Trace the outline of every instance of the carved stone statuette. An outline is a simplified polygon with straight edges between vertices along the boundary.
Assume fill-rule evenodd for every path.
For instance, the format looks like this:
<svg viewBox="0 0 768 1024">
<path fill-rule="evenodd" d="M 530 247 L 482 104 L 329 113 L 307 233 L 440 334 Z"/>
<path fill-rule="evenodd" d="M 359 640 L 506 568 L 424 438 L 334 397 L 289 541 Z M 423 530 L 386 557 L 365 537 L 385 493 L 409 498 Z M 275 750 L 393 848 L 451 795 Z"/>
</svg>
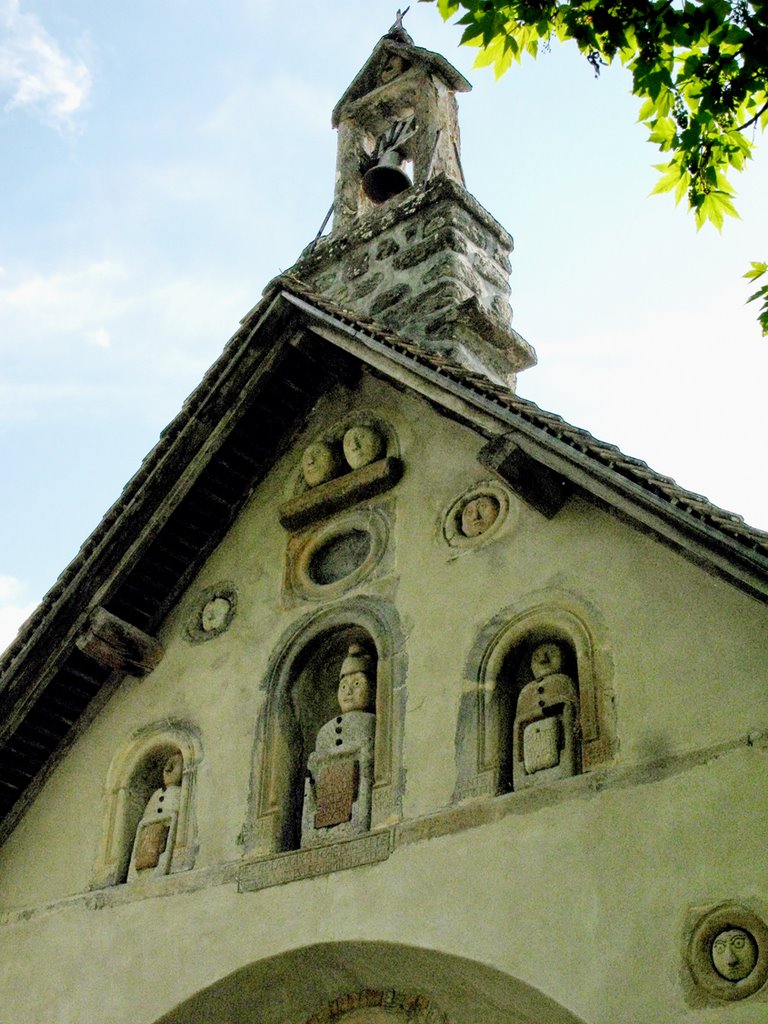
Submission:
<svg viewBox="0 0 768 1024">
<path fill-rule="evenodd" d="M 534 679 L 522 688 L 518 699 L 513 731 L 513 786 L 515 790 L 576 774 L 579 767 L 578 728 L 578 698 L 575 685 L 570 676 L 562 673 L 563 653 L 559 643 L 547 642 L 536 647 L 531 657 L 531 669 Z"/>
<path fill-rule="evenodd" d="M 384 441 L 379 432 L 369 425 L 356 425 L 348 429 L 344 435 L 343 442 L 343 449 L 345 458 L 350 468 L 355 470 L 371 463 L 380 458 L 384 451 Z"/>
<path fill-rule="evenodd" d="M 318 733 L 315 749 L 308 759 L 302 818 L 302 846 L 318 845 L 351 837 L 369 831 L 370 825 L 376 715 L 372 710 L 375 703 L 374 658 L 358 644 L 351 644 L 342 665 L 337 695 L 341 714 L 322 726 Z"/>
<path fill-rule="evenodd" d="M 154 791 L 147 804 L 137 829 L 132 851 L 128 875 L 128 881 L 141 877 L 167 874 L 169 870 L 177 828 L 183 770 L 183 758 L 181 752 L 177 750 L 169 755 L 163 767 L 163 779 L 161 787 Z"/>
</svg>

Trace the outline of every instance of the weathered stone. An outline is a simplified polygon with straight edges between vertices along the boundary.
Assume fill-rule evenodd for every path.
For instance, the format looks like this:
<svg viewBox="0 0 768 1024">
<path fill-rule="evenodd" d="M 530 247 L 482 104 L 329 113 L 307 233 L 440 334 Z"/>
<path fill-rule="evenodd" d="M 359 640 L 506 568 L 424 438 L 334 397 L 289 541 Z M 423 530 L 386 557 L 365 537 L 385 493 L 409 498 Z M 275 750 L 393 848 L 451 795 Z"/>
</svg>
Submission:
<svg viewBox="0 0 768 1024">
<path fill-rule="evenodd" d="M 402 465 L 398 457 L 389 456 L 317 486 L 291 499 L 280 506 L 279 513 L 280 522 L 288 530 L 299 529 L 357 502 L 388 489 L 396 483 L 402 472 Z"/>
<path fill-rule="evenodd" d="M 462 235 L 452 228 L 445 228 L 440 231 L 425 238 L 422 242 L 412 246 L 398 254 L 393 260 L 393 266 L 399 270 L 405 270 L 422 262 L 430 256 L 444 250 L 450 250 L 462 254 L 467 252 L 467 243 Z"/>
<path fill-rule="evenodd" d="M 400 251 L 400 244 L 393 238 L 386 238 L 378 246 L 376 250 L 376 260 L 382 260 L 396 254 Z"/>
<path fill-rule="evenodd" d="M 471 291 L 477 292 L 481 290 L 481 284 L 478 276 L 464 259 L 450 252 L 438 257 L 421 278 L 423 284 L 429 286 L 440 280 L 454 280 L 466 286 Z"/>
<path fill-rule="evenodd" d="M 384 280 L 384 275 L 381 273 L 374 273 L 356 281 L 352 287 L 352 293 L 356 299 L 363 298 L 371 294 L 381 285 Z"/>
<path fill-rule="evenodd" d="M 358 251 L 346 261 L 344 268 L 344 274 L 349 279 L 355 279 L 367 273 L 369 269 L 369 253 L 366 251 Z"/>
<path fill-rule="evenodd" d="M 510 290 L 508 281 L 506 276 L 502 271 L 492 260 L 480 253 L 475 253 L 472 257 L 472 264 L 476 269 L 493 287 L 497 289 L 503 294 L 508 294 Z"/>
<path fill-rule="evenodd" d="M 296 880 L 344 870 L 385 860 L 390 855 L 391 835 L 388 829 L 377 833 L 327 845 L 299 850 L 244 864 L 239 873 L 238 887 L 241 892 L 252 891 L 282 884 Z"/>
<path fill-rule="evenodd" d="M 376 316 L 396 304 L 401 302 L 411 294 L 411 286 L 403 283 L 380 294 L 371 304 L 370 309 L 371 315 Z"/>
</svg>

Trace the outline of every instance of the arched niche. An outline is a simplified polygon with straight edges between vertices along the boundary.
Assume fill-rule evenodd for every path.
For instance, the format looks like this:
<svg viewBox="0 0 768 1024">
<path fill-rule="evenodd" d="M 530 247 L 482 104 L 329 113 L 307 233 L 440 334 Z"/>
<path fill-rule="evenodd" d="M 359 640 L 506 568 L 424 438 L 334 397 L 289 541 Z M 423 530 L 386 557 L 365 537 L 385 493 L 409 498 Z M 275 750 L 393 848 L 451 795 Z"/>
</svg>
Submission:
<svg viewBox="0 0 768 1024">
<path fill-rule="evenodd" d="M 128 743 L 114 758 L 108 773 L 104 798 L 103 830 L 93 874 L 92 888 L 101 888 L 122 883 L 127 880 L 132 849 L 138 826 L 151 795 L 161 783 L 163 766 L 168 757 L 176 751 L 181 753 L 183 764 L 178 813 L 172 850 L 167 873 L 189 870 L 193 867 L 198 849 L 195 797 L 197 769 L 202 759 L 202 748 L 197 730 L 188 723 L 165 721 L 146 726 L 134 734 Z"/>
<path fill-rule="evenodd" d="M 336 698 L 339 667 L 351 643 L 359 643 L 374 654 L 376 663 L 376 721 L 374 745 L 374 778 L 371 797 L 371 830 L 400 818 L 402 791 L 401 751 L 405 700 L 405 660 L 404 641 L 397 614 L 386 602 L 373 598 L 359 598 L 305 616 L 284 635 L 272 657 L 262 684 L 268 696 L 257 723 L 252 766 L 251 788 L 243 837 L 246 853 L 259 856 L 300 847 L 301 815 L 306 765 L 320 727 L 339 713 Z"/>
<path fill-rule="evenodd" d="M 585 1024 L 582 1018 L 536 988 L 503 971 L 471 959 L 428 948 L 380 941 L 338 941 L 302 947 L 249 963 L 191 995 L 159 1019 L 155 1024 L 209 1024 L 221 1021 L 246 1021 L 250 1024 L 374 1024 L 479 1024 Z"/>
<path fill-rule="evenodd" d="M 542 643 L 554 642 L 564 654 L 562 672 L 573 680 L 578 698 L 578 772 L 586 772 L 607 761 L 614 751 L 611 686 L 612 664 L 606 645 L 606 633 L 598 613 L 576 597 L 563 591 L 535 595 L 494 617 L 476 639 L 467 662 L 464 693 L 461 701 L 456 742 L 457 778 L 454 800 L 508 792 L 513 789 L 513 728 L 518 698 L 523 686 L 532 679 L 530 665 L 532 652 Z"/>
</svg>

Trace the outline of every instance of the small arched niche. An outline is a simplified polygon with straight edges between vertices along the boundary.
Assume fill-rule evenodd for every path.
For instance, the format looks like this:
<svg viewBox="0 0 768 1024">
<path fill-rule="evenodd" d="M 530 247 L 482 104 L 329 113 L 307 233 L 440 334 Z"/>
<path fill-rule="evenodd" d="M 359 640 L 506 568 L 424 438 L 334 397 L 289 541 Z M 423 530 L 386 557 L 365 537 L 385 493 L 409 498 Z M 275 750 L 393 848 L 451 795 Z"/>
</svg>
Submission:
<svg viewBox="0 0 768 1024">
<path fill-rule="evenodd" d="M 197 831 L 194 810 L 197 767 L 203 754 L 196 731 L 188 724 L 167 722 L 148 726 L 135 734 L 125 748 L 116 755 L 109 770 L 104 801 L 104 827 L 94 870 L 92 888 L 101 888 L 145 877 L 167 874 L 190 869 L 193 865 L 197 851 Z"/>
<path fill-rule="evenodd" d="M 393 611 L 374 599 L 358 599 L 341 606 L 305 617 L 284 639 L 273 658 L 264 683 L 268 696 L 257 727 L 248 815 L 243 833 L 247 853 L 261 855 L 344 839 L 397 819 L 401 797 L 400 754 L 404 697 L 404 656 L 399 628 Z M 323 772 L 336 744 L 340 749 L 334 785 L 342 794 L 345 788 L 355 793 L 355 806 L 347 805 L 352 817 L 333 822 L 334 811 L 322 797 Z M 363 668 L 369 677 L 370 703 L 346 714 L 339 703 L 340 676 Z M 348 729 L 356 715 L 370 734 L 352 745 L 355 777 L 346 777 L 343 762 L 347 749 Z M 365 759 L 359 750 L 368 743 L 371 756 L 369 782 L 365 782 Z"/>
<path fill-rule="evenodd" d="M 457 784 L 454 799 L 500 794 L 562 779 L 591 769 L 606 761 L 612 752 L 612 732 L 607 714 L 610 659 L 597 643 L 594 616 L 588 617 L 571 595 L 562 595 L 561 602 L 536 603 L 500 614 L 481 632 L 468 659 L 466 687 L 461 706 L 457 734 Z"/>
</svg>

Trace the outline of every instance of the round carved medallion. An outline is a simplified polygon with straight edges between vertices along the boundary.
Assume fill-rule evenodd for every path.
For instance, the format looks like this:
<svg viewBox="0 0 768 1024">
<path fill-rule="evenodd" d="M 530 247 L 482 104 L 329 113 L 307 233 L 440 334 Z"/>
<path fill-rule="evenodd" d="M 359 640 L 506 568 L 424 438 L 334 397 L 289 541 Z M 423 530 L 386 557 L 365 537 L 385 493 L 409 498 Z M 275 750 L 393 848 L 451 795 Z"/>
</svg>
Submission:
<svg viewBox="0 0 768 1024">
<path fill-rule="evenodd" d="M 192 610 L 187 619 L 185 626 L 186 639 L 194 643 L 207 641 L 221 634 L 229 628 L 237 608 L 237 591 L 231 582 L 221 582 L 200 592 L 197 596 Z"/>
<path fill-rule="evenodd" d="M 517 505 L 506 490 L 497 481 L 483 481 L 472 486 L 456 499 L 444 514 L 442 530 L 443 538 L 452 548 L 470 548 L 495 536 L 506 522 L 516 519 Z"/>
<path fill-rule="evenodd" d="M 709 994 L 723 1000 L 738 1000 L 754 994 L 763 986 L 768 978 L 768 926 L 753 912 L 738 904 L 726 904 L 714 909 L 699 920 L 691 935 L 688 950 L 688 962 L 691 973 L 697 985 Z"/>
</svg>

